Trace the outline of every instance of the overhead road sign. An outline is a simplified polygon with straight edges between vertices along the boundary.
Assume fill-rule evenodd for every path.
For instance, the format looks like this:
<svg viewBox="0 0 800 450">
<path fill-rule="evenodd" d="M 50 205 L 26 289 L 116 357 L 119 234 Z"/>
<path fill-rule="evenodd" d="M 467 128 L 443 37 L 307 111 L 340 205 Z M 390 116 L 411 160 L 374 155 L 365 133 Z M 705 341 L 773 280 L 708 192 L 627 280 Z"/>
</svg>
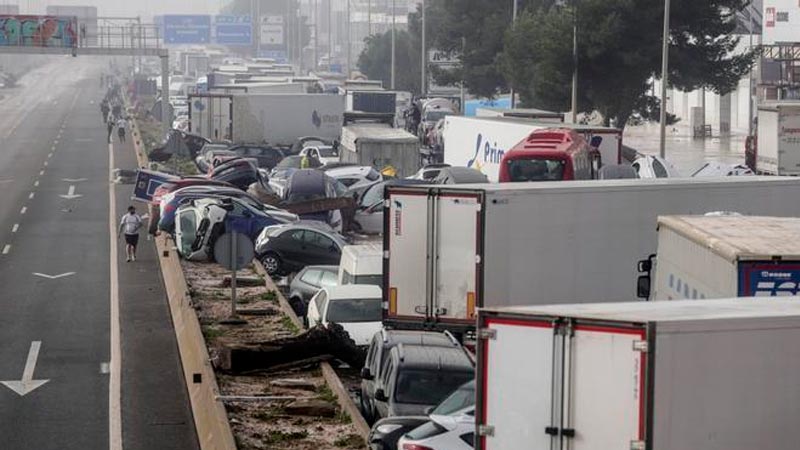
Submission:
<svg viewBox="0 0 800 450">
<path fill-rule="evenodd" d="M 193 44 L 207 44 L 211 42 L 211 16 L 207 15 L 163 15 L 164 31 L 164 43 L 168 45 Z"/>
<path fill-rule="evenodd" d="M 253 43 L 253 28 L 252 21 L 250 16 L 238 16 L 223 15 L 219 16 L 215 16 L 214 33 L 216 43 L 224 45 L 236 45 L 251 46 Z"/>
</svg>

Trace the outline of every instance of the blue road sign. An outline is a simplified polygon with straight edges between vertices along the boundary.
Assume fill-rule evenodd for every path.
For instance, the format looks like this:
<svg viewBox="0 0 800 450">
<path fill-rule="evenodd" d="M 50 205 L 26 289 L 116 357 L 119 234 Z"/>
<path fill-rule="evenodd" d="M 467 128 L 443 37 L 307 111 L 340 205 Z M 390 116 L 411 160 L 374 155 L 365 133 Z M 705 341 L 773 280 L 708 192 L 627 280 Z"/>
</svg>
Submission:
<svg viewBox="0 0 800 450">
<path fill-rule="evenodd" d="M 163 17 L 164 29 L 164 38 L 165 44 L 207 44 L 211 42 L 211 17 L 207 15 L 166 15 Z"/>
<path fill-rule="evenodd" d="M 253 44 L 252 25 L 250 16 L 215 16 L 215 42 L 219 44 L 230 45 L 243 45 L 248 46 Z"/>
</svg>

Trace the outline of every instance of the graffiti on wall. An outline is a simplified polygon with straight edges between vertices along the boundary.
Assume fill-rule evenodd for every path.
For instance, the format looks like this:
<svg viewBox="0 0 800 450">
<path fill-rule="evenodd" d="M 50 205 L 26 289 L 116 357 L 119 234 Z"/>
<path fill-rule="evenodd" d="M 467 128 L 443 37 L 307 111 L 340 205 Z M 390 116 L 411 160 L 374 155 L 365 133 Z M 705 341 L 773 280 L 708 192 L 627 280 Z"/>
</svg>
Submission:
<svg viewBox="0 0 800 450">
<path fill-rule="evenodd" d="M 77 46 L 77 19 L 73 17 L 51 16 L 7 15 L 0 15 L 0 46 L 50 47 L 72 48 Z"/>
</svg>

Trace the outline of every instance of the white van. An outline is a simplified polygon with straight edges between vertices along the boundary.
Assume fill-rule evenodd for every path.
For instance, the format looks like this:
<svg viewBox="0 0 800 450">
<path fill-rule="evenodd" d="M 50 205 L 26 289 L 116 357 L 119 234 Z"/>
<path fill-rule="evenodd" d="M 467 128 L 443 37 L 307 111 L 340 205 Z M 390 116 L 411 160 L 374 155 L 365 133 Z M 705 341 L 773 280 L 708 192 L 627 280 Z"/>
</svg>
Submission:
<svg viewBox="0 0 800 450">
<path fill-rule="evenodd" d="M 350 245 L 343 247 L 339 269 L 338 282 L 340 286 L 350 284 L 356 284 L 382 286 L 383 272 L 382 244 L 366 244 L 364 245 Z"/>
</svg>

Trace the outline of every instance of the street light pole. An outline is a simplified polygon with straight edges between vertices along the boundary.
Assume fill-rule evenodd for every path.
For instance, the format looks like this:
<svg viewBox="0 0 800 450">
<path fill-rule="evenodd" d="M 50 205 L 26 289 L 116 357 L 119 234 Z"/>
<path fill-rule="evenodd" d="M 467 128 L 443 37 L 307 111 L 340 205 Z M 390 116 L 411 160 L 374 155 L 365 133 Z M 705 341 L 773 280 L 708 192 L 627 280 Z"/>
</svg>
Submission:
<svg viewBox="0 0 800 450">
<path fill-rule="evenodd" d="M 425 0 L 422 0 L 422 19 L 421 42 L 421 64 L 421 83 L 420 90 L 421 96 L 425 96 L 426 92 L 427 82 L 427 57 L 426 34 L 426 9 Z"/>
<path fill-rule="evenodd" d="M 577 95 L 578 73 L 578 67 L 577 28 L 578 24 L 577 19 L 577 0 L 573 0 L 573 72 L 571 94 L 571 100 L 572 122 L 573 124 L 577 122 Z"/>
<path fill-rule="evenodd" d="M 660 141 L 659 154 L 661 158 L 665 158 L 665 144 L 666 118 L 667 96 L 668 74 L 668 59 L 669 37 L 669 28 L 670 0 L 665 0 L 664 15 L 664 22 L 662 38 L 662 65 L 660 119 Z"/>
<path fill-rule="evenodd" d="M 391 41 L 391 71 L 390 86 L 393 91 L 395 87 L 396 53 L 396 7 L 395 0 L 392 0 L 392 18 Z"/>
<path fill-rule="evenodd" d="M 347 37 L 345 41 L 347 45 L 347 78 L 349 79 L 352 73 L 351 60 L 351 41 L 350 43 L 351 35 L 351 21 L 350 4 L 351 0 L 346 0 L 346 29 Z"/>
<path fill-rule="evenodd" d="M 754 134 L 753 120 L 754 100 L 753 95 L 754 67 L 751 67 L 749 78 L 749 84 L 748 97 L 749 101 L 748 106 L 748 136 L 753 136 Z M 754 13 L 752 5 L 749 5 L 749 12 L 750 19 L 749 24 L 749 47 L 752 52 L 753 47 L 753 25 L 754 27 L 753 19 Z"/>
<path fill-rule="evenodd" d="M 517 19 L 518 11 L 518 0 L 512 0 L 513 4 L 512 5 L 512 28 L 514 27 Z M 515 91 L 512 84 L 510 87 L 510 105 L 511 109 L 516 108 L 516 96 Z M 463 54 L 463 48 L 462 50 L 462 56 Z M 462 84 L 462 90 L 463 88 L 463 82 Z"/>
</svg>

